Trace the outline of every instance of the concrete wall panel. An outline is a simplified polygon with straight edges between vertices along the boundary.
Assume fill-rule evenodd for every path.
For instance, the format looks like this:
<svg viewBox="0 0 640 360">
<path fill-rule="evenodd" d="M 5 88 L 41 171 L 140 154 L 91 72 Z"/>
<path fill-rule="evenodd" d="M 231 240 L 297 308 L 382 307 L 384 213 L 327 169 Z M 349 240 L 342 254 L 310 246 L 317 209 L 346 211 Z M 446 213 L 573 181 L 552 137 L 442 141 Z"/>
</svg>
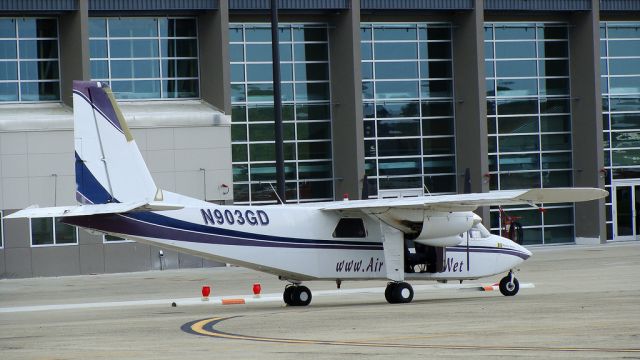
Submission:
<svg viewBox="0 0 640 360">
<path fill-rule="evenodd" d="M 104 248 L 105 260 L 105 272 L 110 273 L 119 272 L 142 271 L 149 270 L 151 265 L 150 260 L 150 250 L 148 245 L 132 242 L 128 242 L 126 243 L 121 243 L 105 244 Z"/>
<path fill-rule="evenodd" d="M 51 174 L 64 175 L 75 175 L 75 160 L 73 151 L 67 153 L 29 154 L 28 165 L 29 176 L 50 176 Z"/>
<path fill-rule="evenodd" d="M 155 172 L 170 172 L 175 169 L 175 165 L 174 150 L 151 150 L 145 152 L 145 160 L 150 171 Z"/>
<path fill-rule="evenodd" d="M 154 180 L 156 185 L 158 188 L 173 192 L 176 192 L 175 187 L 175 172 L 152 172 L 152 176 Z"/>
<path fill-rule="evenodd" d="M 199 257 L 191 256 L 193 255 L 184 254 L 180 253 L 182 254 L 179 254 L 179 267 L 182 268 L 199 268 L 203 266 L 203 259 Z"/>
<path fill-rule="evenodd" d="M 54 276 L 75 275 L 80 273 L 80 253 L 79 246 L 75 245 L 61 246 L 37 247 L 32 248 L 31 258 L 32 262 L 33 276 Z"/>
<path fill-rule="evenodd" d="M 0 133 L 0 154 L 27 154 L 27 137 L 26 133 L 22 132 L 12 133 Z"/>
<path fill-rule="evenodd" d="M 3 223 L 4 239 L 4 245 L 5 249 L 22 248 L 30 248 L 30 244 L 29 221 L 26 219 L 5 219 Z M 13 212 L 8 211 L 3 214 L 8 215 Z"/>
<path fill-rule="evenodd" d="M 188 149 L 211 148 L 227 148 L 231 141 L 230 132 L 230 127 L 224 126 L 218 126 L 216 127 L 210 127 L 176 128 L 174 131 L 174 143 L 175 149 Z"/>
<path fill-rule="evenodd" d="M 79 245 L 79 257 L 80 261 L 79 268 L 80 274 L 96 274 L 105 272 L 104 255 L 104 247 L 102 243 L 98 244 Z"/>
<path fill-rule="evenodd" d="M 190 171 L 176 172 L 175 176 L 176 192 L 180 194 L 200 199 L 203 199 L 204 195 L 204 188 L 203 171 Z"/>
<path fill-rule="evenodd" d="M 146 145 L 147 150 L 165 150 L 174 148 L 173 137 L 174 128 L 156 128 L 154 129 L 146 129 Z"/>
<path fill-rule="evenodd" d="M 179 253 L 175 251 L 163 249 L 155 246 L 150 246 L 150 253 L 151 269 L 156 270 L 179 269 Z M 161 249 L 163 253 L 162 259 L 159 255 Z M 162 260 L 162 265 L 160 264 Z"/>
<path fill-rule="evenodd" d="M 0 160 L 2 167 L 2 172 L 4 177 L 9 177 L 13 178 L 20 177 L 24 177 L 28 176 L 28 156 L 25 154 L 11 154 L 9 155 L 0 155 Z"/>
<path fill-rule="evenodd" d="M 39 131 L 35 132 L 31 132 L 27 133 L 27 139 L 28 153 L 33 154 L 69 153 L 73 154 L 74 150 L 73 131 Z"/>
<path fill-rule="evenodd" d="M 1 278 L 21 278 L 33 276 L 31 265 L 31 248 L 4 248 L 5 260 L 5 272 L 0 275 Z"/>
<path fill-rule="evenodd" d="M 5 263 L 5 254 L 4 249 L 0 249 L 0 278 L 1 278 L 5 277 L 2 275 L 5 274 L 6 270 Z"/>
</svg>

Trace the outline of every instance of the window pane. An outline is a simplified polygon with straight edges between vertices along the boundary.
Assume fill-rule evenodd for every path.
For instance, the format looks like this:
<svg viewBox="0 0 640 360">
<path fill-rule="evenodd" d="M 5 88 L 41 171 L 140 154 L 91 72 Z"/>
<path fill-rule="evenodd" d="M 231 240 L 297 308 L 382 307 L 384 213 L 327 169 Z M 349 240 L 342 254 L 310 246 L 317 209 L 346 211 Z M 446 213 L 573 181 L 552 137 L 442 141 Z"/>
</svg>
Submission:
<svg viewBox="0 0 640 360">
<path fill-rule="evenodd" d="M 55 234 L 56 244 L 73 244 L 77 243 L 77 239 L 76 228 L 73 226 L 62 223 L 59 218 L 55 218 Z"/>
<path fill-rule="evenodd" d="M 502 190 L 517 189 L 538 188 L 541 186 L 540 181 L 540 172 L 531 172 L 529 173 L 512 173 L 500 174 L 500 187 Z"/>
<path fill-rule="evenodd" d="M 451 154 L 455 154 L 454 138 L 431 138 L 423 140 L 423 154 L 426 155 Z"/>
<path fill-rule="evenodd" d="M 0 101 L 17 101 L 18 99 L 18 84 L 19 83 L 16 82 L 12 83 L 0 83 Z"/>
<path fill-rule="evenodd" d="M 384 82 L 376 82 L 376 98 L 381 99 L 408 98 L 418 98 L 418 81 L 386 81 Z"/>
<path fill-rule="evenodd" d="M 20 59 L 57 59 L 58 55 L 57 40 L 19 40 L 20 54 Z"/>
<path fill-rule="evenodd" d="M 18 36 L 21 38 L 57 38 L 57 21 L 54 19 L 19 19 L 18 22 Z"/>
<path fill-rule="evenodd" d="M 53 230 L 53 218 L 31 218 L 31 231 L 32 245 L 51 245 L 54 243 Z"/>
<path fill-rule="evenodd" d="M 417 40 L 417 32 L 415 27 L 408 27 L 401 26 L 397 27 L 390 27 L 374 28 L 374 37 L 376 41 L 393 40 Z"/>
<path fill-rule="evenodd" d="M 416 62 L 375 62 L 375 75 L 377 79 L 412 79 L 418 77 L 418 71 Z"/>
<path fill-rule="evenodd" d="M 17 59 L 17 48 L 16 41 L 12 40 L 0 40 L 0 59 Z"/>
<path fill-rule="evenodd" d="M 89 21 L 89 36 L 92 37 L 106 37 L 106 19 L 102 18 L 90 18 Z"/>
<path fill-rule="evenodd" d="M 515 60 L 511 61 L 496 61 L 496 76 L 501 77 L 535 77 L 537 74 L 537 68 L 535 60 Z"/>
<path fill-rule="evenodd" d="M 20 74 L 21 80 L 56 80 L 59 78 L 58 67 L 58 61 L 30 61 L 28 62 L 24 61 L 20 63 Z"/>
<path fill-rule="evenodd" d="M 407 102 L 378 102 L 378 105 L 376 107 L 376 117 L 381 118 L 390 118 L 419 117 L 419 103 L 416 101 L 409 101 Z"/>
<path fill-rule="evenodd" d="M 499 117 L 498 122 L 498 130 L 500 134 L 532 133 L 538 132 L 538 118 L 534 116 L 519 116 L 517 117 Z"/>
<path fill-rule="evenodd" d="M 420 155 L 420 139 L 379 139 L 378 142 L 378 150 L 379 156 L 399 156 Z"/>
<path fill-rule="evenodd" d="M 417 43 L 375 43 L 375 58 L 378 60 L 384 60 L 407 59 L 417 59 Z"/>
<path fill-rule="evenodd" d="M 294 57 L 295 61 L 328 61 L 328 55 L 327 44 L 321 43 L 310 43 L 306 44 L 294 44 Z"/>
<path fill-rule="evenodd" d="M 17 63 L 15 62 L 0 62 L 0 80 L 17 80 Z"/>
<path fill-rule="evenodd" d="M 495 43 L 495 50 L 497 58 L 536 58 L 536 42 L 532 41 L 524 41 L 520 42 L 499 42 Z"/>
<path fill-rule="evenodd" d="M 59 88 L 59 84 L 56 80 L 56 82 L 35 82 L 21 83 L 20 88 L 22 96 L 22 101 L 52 101 L 60 99 Z"/>
<path fill-rule="evenodd" d="M 394 137 L 415 136 L 420 134 L 420 121 L 417 119 L 413 120 L 379 120 L 377 123 L 378 137 Z"/>
<path fill-rule="evenodd" d="M 4 18 L 0 18 L 0 38 L 16 38 L 15 19 Z"/>
<path fill-rule="evenodd" d="M 157 25 L 157 19 L 153 18 L 108 18 L 109 26 L 109 37 L 154 37 L 158 36 Z"/>
</svg>

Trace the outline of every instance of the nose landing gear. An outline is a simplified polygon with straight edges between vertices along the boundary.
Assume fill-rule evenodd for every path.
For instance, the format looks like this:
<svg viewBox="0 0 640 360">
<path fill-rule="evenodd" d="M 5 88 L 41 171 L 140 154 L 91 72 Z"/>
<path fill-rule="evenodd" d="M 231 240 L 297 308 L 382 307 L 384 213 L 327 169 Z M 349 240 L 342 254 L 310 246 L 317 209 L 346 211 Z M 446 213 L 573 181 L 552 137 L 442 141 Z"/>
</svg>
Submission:
<svg viewBox="0 0 640 360">
<path fill-rule="evenodd" d="M 501 293 L 505 296 L 513 296 L 517 294 L 519 290 L 519 283 L 513 274 L 513 271 L 510 271 L 508 275 L 502 278 L 499 284 L 499 288 Z"/>
</svg>

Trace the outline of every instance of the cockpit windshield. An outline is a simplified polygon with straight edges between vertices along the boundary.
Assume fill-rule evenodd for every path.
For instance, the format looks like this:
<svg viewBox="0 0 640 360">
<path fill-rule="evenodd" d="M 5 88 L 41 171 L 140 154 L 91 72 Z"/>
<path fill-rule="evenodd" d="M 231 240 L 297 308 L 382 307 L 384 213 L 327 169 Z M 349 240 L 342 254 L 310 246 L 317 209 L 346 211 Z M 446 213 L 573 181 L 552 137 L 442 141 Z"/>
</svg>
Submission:
<svg viewBox="0 0 640 360">
<path fill-rule="evenodd" d="M 482 223 L 476 223 L 478 224 L 474 224 L 472 228 L 468 231 L 469 237 L 473 239 L 474 238 L 478 239 L 483 238 L 487 238 L 491 236 L 491 233 L 484 227 Z"/>
</svg>

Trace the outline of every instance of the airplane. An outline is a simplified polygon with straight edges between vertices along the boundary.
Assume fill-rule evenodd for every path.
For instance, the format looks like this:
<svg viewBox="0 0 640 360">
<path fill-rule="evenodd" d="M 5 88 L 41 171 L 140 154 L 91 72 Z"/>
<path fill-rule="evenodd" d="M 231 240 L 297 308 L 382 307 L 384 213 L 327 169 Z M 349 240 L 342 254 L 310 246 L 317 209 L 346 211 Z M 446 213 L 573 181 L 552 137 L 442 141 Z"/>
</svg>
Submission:
<svg viewBox="0 0 640 360">
<path fill-rule="evenodd" d="M 283 294 L 284 303 L 291 306 L 306 306 L 311 302 L 312 293 L 302 282 L 314 280 L 334 280 L 339 288 L 344 280 L 388 279 L 384 297 L 390 303 L 410 303 L 415 292 L 407 280 L 465 281 L 506 273 L 498 285 L 502 295 L 511 296 L 518 294 L 519 284 L 513 270 L 533 254 L 526 248 L 506 238 L 490 233 L 473 212 L 479 206 L 526 205 L 588 201 L 604 198 L 609 193 L 599 188 L 554 188 L 494 191 L 487 193 L 424 196 L 408 198 L 353 200 L 315 203 L 250 206 L 218 205 L 160 189 L 155 184 L 109 86 L 103 82 L 73 81 L 76 198 L 80 205 L 42 208 L 30 207 L 9 215 L 4 218 L 58 217 L 64 223 L 103 233 L 272 274 L 287 282 Z"/>
</svg>

